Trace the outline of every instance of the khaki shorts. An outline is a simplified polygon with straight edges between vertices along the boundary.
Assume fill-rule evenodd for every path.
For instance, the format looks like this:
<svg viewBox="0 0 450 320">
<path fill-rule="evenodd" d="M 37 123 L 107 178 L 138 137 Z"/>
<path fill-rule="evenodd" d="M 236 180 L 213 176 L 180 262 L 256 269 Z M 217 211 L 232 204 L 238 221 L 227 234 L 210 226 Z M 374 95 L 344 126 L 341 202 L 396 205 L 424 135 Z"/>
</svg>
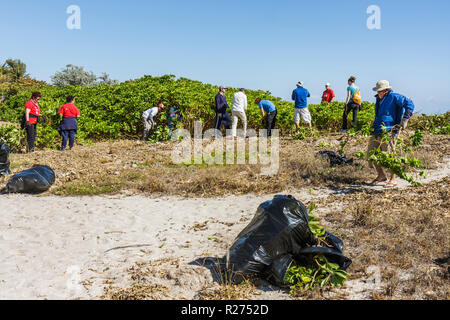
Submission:
<svg viewBox="0 0 450 320">
<path fill-rule="evenodd" d="M 304 123 L 309 124 L 311 123 L 311 115 L 308 109 L 309 108 L 297 108 L 295 109 L 294 118 L 294 122 L 297 123 L 295 124 L 300 123 L 300 119 L 302 119 Z"/>
<path fill-rule="evenodd" d="M 378 135 L 374 136 L 374 135 L 370 136 L 366 157 L 367 162 L 370 156 L 370 151 L 371 151 L 377 148 L 381 148 L 379 149 L 384 152 L 389 152 L 395 149 L 395 148 L 397 141 L 398 135 L 396 134 L 391 134 L 391 140 L 389 144 L 385 142 L 382 142 L 382 136 Z M 370 168 L 374 168 L 374 164 L 369 161 L 369 166 Z"/>
</svg>

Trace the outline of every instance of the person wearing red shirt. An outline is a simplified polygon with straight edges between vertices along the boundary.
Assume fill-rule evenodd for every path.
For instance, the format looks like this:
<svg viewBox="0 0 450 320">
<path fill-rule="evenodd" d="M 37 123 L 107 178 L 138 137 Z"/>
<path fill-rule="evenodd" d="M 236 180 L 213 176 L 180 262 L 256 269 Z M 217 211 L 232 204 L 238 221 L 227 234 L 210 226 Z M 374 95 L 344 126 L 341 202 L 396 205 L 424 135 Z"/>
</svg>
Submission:
<svg viewBox="0 0 450 320">
<path fill-rule="evenodd" d="M 334 101 L 335 96 L 334 91 L 330 88 L 330 84 L 328 82 L 325 87 L 326 87 L 326 89 L 323 93 L 322 100 L 322 102 L 325 102 L 330 103 Z"/>
<path fill-rule="evenodd" d="M 69 147 L 71 151 L 73 149 L 76 134 L 78 129 L 77 120 L 80 116 L 80 112 L 76 106 L 74 105 L 75 101 L 75 97 L 71 95 L 66 98 L 67 103 L 61 107 L 58 113 L 62 116 L 62 120 L 60 125 L 58 131 L 62 137 L 62 143 L 60 151 L 65 151 L 67 144 L 67 140 L 69 140 Z"/>
<path fill-rule="evenodd" d="M 41 97 L 41 92 L 33 92 L 31 98 L 25 105 L 25 112 L 23 120 L 27 134 L 28 153 L 34 152 L 36 135 L 37 135 L 37 125 L 40 121 L 40 108 L 38 104 Z"/>
</svg>

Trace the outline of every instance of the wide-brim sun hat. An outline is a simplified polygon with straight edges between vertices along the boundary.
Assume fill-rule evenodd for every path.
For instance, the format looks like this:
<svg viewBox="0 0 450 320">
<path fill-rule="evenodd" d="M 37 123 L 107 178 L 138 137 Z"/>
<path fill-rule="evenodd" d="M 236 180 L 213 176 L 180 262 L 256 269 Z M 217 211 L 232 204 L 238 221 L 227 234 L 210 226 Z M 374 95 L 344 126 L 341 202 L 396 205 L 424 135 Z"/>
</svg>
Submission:
<svg viewBox="0 0 450 320">
<path fill-rule="evenodd" d="M 375 88 L 373 88 L 373 91 L 378 92 L 383 91 L 388 89 L 392 89 L 392 87 L 390 85 L 389 81 L 385 80 L 381 80 L 379 81 L 378 81 Z"/>
</svg>

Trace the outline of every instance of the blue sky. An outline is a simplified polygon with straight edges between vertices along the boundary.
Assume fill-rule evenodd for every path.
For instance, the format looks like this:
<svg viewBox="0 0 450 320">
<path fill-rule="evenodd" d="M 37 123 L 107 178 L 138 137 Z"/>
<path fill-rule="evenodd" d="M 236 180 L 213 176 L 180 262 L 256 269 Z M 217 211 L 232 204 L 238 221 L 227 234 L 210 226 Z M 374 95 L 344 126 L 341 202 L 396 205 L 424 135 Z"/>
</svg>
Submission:
<svg viewBox="0 0 450 320">
<path fill-rule="evenodd" d="M 345 100 L 347 80 L 350 75 L 355 75 L 364 100 L 374 101 L 372 89 L 377 81 L 383 79 L 390 80 L 395 90 L 413 99 L 419 112 L 436 113 L 450 111 L 450 0 L 421 1 L 391 0 L 325 0 L 316 2 L 303 0 L 247 0 L 235 1 L 193 0 L 187 1 L 121 0 L 70 0 L 26 0 L 8 1 L 2 0 L 0 7 L 0 27 L 2 31 L 0 46 L 0 59 L 19 58 L 27 64 L 28 71 L 33 77 L 50 82 L 50 76 L 68 64 L 80 65 L 97 74 L 107 72 L 115 79 L 122 81 L 147 75 L 175 74 L 208 83 L 267 90 L 288 101 L 297 81 L 302 80 L 312 95 L 311 103 L 319 102 L 325 83 L 330 81 L 339 101 Z M 81 9 L 81 30 L 69 30 L 66 26 L 67 15 L 66 10 L 69 5 L 78 5 Z M 369 15 L 365 12 L 370 5 L 378 5 L 381 9 L 381 30 L 369 30 L 365 24 Z"/>
</svg>

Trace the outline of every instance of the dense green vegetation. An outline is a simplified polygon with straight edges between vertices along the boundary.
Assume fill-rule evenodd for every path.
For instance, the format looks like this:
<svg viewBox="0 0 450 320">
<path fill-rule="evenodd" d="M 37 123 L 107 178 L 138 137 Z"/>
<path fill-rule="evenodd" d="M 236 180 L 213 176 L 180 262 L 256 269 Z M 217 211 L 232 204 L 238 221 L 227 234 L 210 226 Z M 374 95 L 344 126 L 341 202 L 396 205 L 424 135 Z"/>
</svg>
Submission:
<svg viewBox="0 0 450 320">
<path fill-rule="evenodd" d="M 59 123 L 59 118 L 56 111 L 65 103 L 66 96 L 70 94 L 76 96 L 76 103 L 82 115 L 79 121 L 78 143 L 89 140 L 95 141 L 122 138 L 138 138 L 141 133 L 141 115 L 144 110 L 161 102 L 168 106 L 178 106 L 183 116 L 181 123 L 182 127 L 193 130 L 194 121 L 202 121 L 205 128 L 212 128 L 214 124 L 214 98 L 218 91 L 216 86 L 184 78 L 177 79 L 173 74 L 159 77 L 145 76 L 139 79 L 127 81 L 119 84 L 101 84 L 94 86 L 68 86 L 63 88 L 45 85 L 38 82 L 33 82 L 22 85 L 17 84 L 13 91 L 10 87 L 0 86 L 0 94 L 3 98 L 0 108 L 0 120 L 18 123 L 22 115 L 24 105 L 34 91 L 38 90 L 43 94 L 40 103 L 42 113 L 48 119 L 38 127 L 37 147 L 42 148 L 56 147 L 60 141 L 56 129 Z M 271 100 L 275 103 L 278 109 L 277 128 L 281 129 L 281 135 L 291 135 L 295 132 L 293 103 L 272 96 L 270 92 L 247 90 L 249 105 L 248 112 L 249 128 L 262 128 L 263 124 L 258 107 L 252 102 L 258 97 Z M 318 135 L 318 131 L 335 131 L 341 128 L 344 103 L 334 102 L 329 104 L 309 105 L 316 132 L 299 132 L 292 138 L 299 139 Z M 445 115 L 424 116 L 412 121 L 412 125 L 433 133 L 449 133 L 449 112 Z M 356 129 L 367 128 L 373 119 L 375 105 L 363 101 Z M 153 133 L 152 141 L 164 140 L 169 138 L 166 117 L 160 114 L 160 127 Z M 230 88 L 226 95 L 230 105 L 237 89 Z M 18 145 L 17 140 L 11 144 Z"/>
<path fill-rule="evenodd" d="M 96 86 L 69 86 L 62 88 L 48 86 L 35 88 L 27 87 L 20 91 L 10 95 L 6 95 L 5 100 L 0 107 L 0 120 L 18 123 L 22 114 L 24 104 L 29 98 L 33 90 L 39 90 L 43 94 L 40 103 L 43 115 L 47 117 L 47 122 L 39 126 L 38 139 L 38 147 L 52 147 L 59 138 L 56 130 L 58 123 L 56 111 L 65 101 L 66 96 L 72 93 L 76 98 L 76 103 L 82 114 L 79 124 L 80 129 L 78 136 L 79 142 L 87 139 L 100 140 L 139 136 L 141 131 L 140 124 L 141 113 L 147 108 L 160 102 L 169 106 L 174 105 L 179 107 L 183 117 L 182 126 L 192 130 L 194 121 L 198 120 L 204 122 L 206 128 L 214 127 L 214 98 L 218 91 L 216 86 L 211 85 L 183 78 L 176 79 L 173 75 L 158 77 L 146 76 L 142 78 L 114 85 L 101 84 Z M 249 128 L 262 128 L 263 126 L 258 107 L 252 103 L 258 97 L 272 100 L 278 108 L 278 121 L 277 127 L 281 129 L 283 134 L 292 133 L 295 127 L 293 123 L 293 104 L 272 96 L 269 92 L 247 90 L 249 105 L 248 114 Z M 320 130 L 335 130 L 340 128 L 343 107 L 343 103 L 334 103 L 327 105 L 311 105 L 310 109 L 313 116 L 315 126 Z M 370 120 L 373 114 L 373 105 L 364 102 L 360 118 L 361 122 Z M 233 94 L 238 90 L 230 88 L 227 93 L 227 101 L 231 104 Z M 158 132 L 163 137 L 167 136 Z"/>
</svg>

